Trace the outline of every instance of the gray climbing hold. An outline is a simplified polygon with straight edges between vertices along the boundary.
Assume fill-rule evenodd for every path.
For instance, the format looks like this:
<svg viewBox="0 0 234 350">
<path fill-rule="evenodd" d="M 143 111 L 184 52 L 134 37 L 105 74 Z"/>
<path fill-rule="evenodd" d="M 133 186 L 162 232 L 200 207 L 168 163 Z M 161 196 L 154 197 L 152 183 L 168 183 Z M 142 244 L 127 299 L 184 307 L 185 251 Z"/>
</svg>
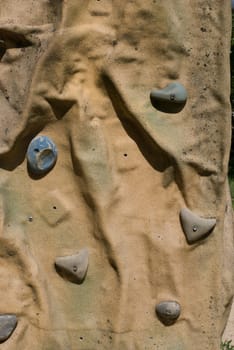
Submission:
<svg viewBox="0 0 234 350">
<path fill-rule="evenodd" d="M 180 315 L 180 311 L 181 309 L 180 304 L 175 301 L 163 301 L 156 306 L 156 313 L 159 319 L 164 325 L 168 326 L 173 324 L 177 320 Z"/>
<path fill-rule="evenodd" d="M 150 99 L 153 106 L 158 110 L 167 113 L 177 113 L 181 111 L 185 105 L 185 104 L 187 100 L 187 92 L 184 86 L 178 82 L 174 82 L 167 85 L 164 89 L 158 90 L 152 90 L 150 94 Z"/>
<path fill-rule="evenodd" d="M 181 224 L 187 240 L 190 244 L 197 242 L 197 241 L 205 238 L 209 235 L 216 224 L 216 219 L 212 218 L 203 218 L 195 214 L 187 208 L 183 208 L 180 213 L 180 216 Z"/>
<path fill-rule="evenodd" d="M 57 159 L 57 149 L 54 143 L 49 137 L 45 136 L 39 136 L 35 138 L 34 138 L 29 145 L 27 152 L 27 157 L 28 165 L 29 169 L 33 174 L 38 175 L 46 174 L 55 164 Z"/>
<path fill-rule="evenodd" d="M 17 318 L 15 315 L 7 314 L 2 314 L 4 315 L 0 315 L 0 343 L 2 343 L 4 342 L 11 336 L 15 329 L 17 325 Z"/>
<path fill-rule="evenodd" d="M 58 273 L 64 278 L 68 280 L 73 283 L 80 284 L 83 282 L 87 272 L 89 260 L 89 256 L 88 251 L 87 249 L 82 249 L 78 254 L 69 256 L 61 257 L 56 258 L 55 262 L 55 266 Z"/>
</svg>

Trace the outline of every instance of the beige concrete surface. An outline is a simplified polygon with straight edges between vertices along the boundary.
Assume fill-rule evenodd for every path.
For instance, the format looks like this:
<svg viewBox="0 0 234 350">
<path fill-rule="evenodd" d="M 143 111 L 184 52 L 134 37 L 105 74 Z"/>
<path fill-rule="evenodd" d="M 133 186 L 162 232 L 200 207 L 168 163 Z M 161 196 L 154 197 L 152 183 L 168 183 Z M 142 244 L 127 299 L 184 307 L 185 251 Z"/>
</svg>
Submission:
<svg viewBox="0 0 234 350">
<path fill-rule="evenodd" d="M 0 315 L 16 315 L 18 323 L 15 329 L 15 318 L 5 316 L 7 328 L 3 327 L 4 317 L 0 319 L 1 350 L 219 350 L 221 334 L 226 323 L 233 294 L 233 237 L 232 210 L 227 182 L 227 173 L 231 136 L 229 60 L 231 25 L 231 7 L 229 1 L 217 0 L 66 0 L 62 1 L 46 0 L 0 0 L 0 44 L 1 48 L 0 83 Z M 32 140 L 47 140 L 51 140 L 50 146 L 37 145 L 29 152 Z M 43 168 L 52 159 L 53 165 L 46 172 Z M 42 172 L 35 174 L 33 165 Z M 175 92 L 171 87 L 177 82 Z"/>
</svg>

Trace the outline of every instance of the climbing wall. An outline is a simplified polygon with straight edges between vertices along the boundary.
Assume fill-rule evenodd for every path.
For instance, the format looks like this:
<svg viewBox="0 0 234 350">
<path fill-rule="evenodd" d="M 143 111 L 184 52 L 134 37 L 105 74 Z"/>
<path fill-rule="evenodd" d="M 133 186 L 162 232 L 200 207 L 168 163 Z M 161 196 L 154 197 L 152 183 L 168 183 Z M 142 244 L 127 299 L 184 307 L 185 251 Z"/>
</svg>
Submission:
<svg viewBox="0 0 234 350">
<path fill-rule="evenodd" d="M 229 98 L 229 48 L 231 25 L 231 1 L 215 0 L 84 0 L 19 0 L 0 0 L 0 225 L 0 347 L 4 350 L 152 350 L 218 350 L 221 338 L 229 313 L 233 295 L 233 244 L 232 211 L 227 178 L 227 167 L 230 147 L 231 117 Z"/>
</svg>

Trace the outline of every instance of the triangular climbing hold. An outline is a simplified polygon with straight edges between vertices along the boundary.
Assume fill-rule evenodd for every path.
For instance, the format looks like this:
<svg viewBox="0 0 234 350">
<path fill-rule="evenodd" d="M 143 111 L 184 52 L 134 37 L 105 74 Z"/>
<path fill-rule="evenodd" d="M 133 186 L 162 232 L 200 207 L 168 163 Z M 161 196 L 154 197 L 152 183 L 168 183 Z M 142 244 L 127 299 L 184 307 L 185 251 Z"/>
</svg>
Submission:
<svg viewBox="0 0 234 350">
<path fill-rule="evenodd" d="M 216 224 L 216 219 L 212 218 L 204 218 L 199 216 L 195 214 L 187 208 L 183 208 L 180 213 L 180 216 L 181 224 L 187 240 L 190 244 L 197 242 L 199 240 L 206 238 L 207 235 L 209 235 Z"/>
<path fill-rule="evenodd" d="M 82 249 L 79 253 L 74 255 L 56 258 L 55 262 L 55 266 L 58 273 L 64 278 L 68 280 L 73 283 L 80 284 L 83 282 L 87 272 L 89 260 L 89 256 L 88 251 L 87 249 Z"/>
</svg>

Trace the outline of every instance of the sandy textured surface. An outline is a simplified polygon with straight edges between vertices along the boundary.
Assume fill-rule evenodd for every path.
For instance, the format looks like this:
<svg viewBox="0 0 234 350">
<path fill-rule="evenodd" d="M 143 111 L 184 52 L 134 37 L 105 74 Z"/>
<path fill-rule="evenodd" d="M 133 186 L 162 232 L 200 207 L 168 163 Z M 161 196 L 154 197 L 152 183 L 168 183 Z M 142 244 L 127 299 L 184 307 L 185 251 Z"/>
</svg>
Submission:
<svg viewBox="0 0 234 350">
<path fill-rule="evenodd" d="M 20 1 L 20 6 L 13 0 L 1 1 L 0 20 L 0 38 L 9 45 L 0 63 L 0 86 L 1 90 L 0 111 L 0 214 L 1 231 L 0 242 L 0 313 L 17 315 L 18 325 L 8 340 L 1 345 L 2 350 L 97 350 L 152 350 L 218 350 L 221 336 L 227 320 L 233 294 L 233 246 L 232 213 L 227 178 L 227 168 L 230 144 L 231 123 L 229 97 L 229 49 L 231 21 L 230 1 L 216 0 L 143 0 L 124 1 L 119 0 L 53 1 Z M 55 143 L 58 154 L 56 165 L 47 173 L 34 176 L 27 165 L 26 153 L 30 140 L 41 135 L 49 137 Z M 186 104 L 178 113 L 167 113 L 154 109 L 150 100 L 151 89 L 161 89 L 176 81 L 183 85 L 189 95 Z M 166 301 L 176 308 L 176 317 L 166 325 L 155 312 L 156 305 Z M 188 223 L 182 227 L 180 214 L 183 208 L 189 209 L 199 220 L 203 229 Z M 55 268 L 55 261 L 62 261 L 62 273 Z M 213 226 L 208 233 L 204 231 L 211 221 Z M 201 234 L 196 241 L 193 234 L 198 230 Z M 189 229 L 191 225 L 193 232 L 191 242 Z M 55 260 L 62 257 L 72 257 L 67 260 Z"/>
</svg>

